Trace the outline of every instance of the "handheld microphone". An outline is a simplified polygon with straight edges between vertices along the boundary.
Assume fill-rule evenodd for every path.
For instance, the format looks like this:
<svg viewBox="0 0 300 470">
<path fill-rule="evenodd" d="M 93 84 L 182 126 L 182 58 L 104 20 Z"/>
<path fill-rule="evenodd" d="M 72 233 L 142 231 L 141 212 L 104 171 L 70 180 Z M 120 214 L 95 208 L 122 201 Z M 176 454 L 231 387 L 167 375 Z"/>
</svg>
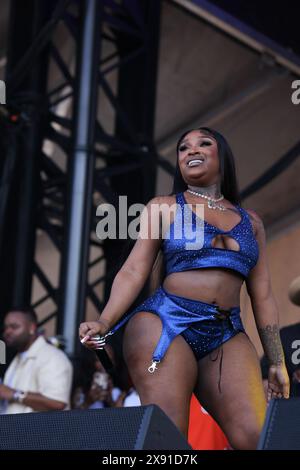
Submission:
<svg viewBox="0 0 300 470">
<path fill-rule="evenodd" d="M 105 350 L 106 349 L 96 349 L 95 352 L 98 358 L 106 371 L 107 372 L 111 372 L 111 371 L 113 368 L 113 364 L 109 356 Z"/>
<path fill-rule="evenodd" d="M 109 356 L 105 350 L 104 348 L 105 342 L 105 338 L 97 337 L 97 342 L 99 347 L 98 349 L 94 349 L 94 351 L 104 368 L 107 372 L 110 372 L 113 368 L 114 367 L 112 362 Z M 84 344 L 89 338 L 89 336 L 85 336 L 82 340 L 81 338 L 81 343 Z"/>
</svg>

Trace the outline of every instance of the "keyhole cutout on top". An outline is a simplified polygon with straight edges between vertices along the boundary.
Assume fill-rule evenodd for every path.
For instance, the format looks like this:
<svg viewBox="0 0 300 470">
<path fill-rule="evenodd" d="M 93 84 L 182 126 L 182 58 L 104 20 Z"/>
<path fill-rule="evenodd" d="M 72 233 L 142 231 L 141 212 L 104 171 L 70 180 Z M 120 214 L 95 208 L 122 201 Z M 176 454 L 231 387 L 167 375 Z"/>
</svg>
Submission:
<svg viewBox="0 0 300 470">
<path fill-rule="evenodd" d="M 234 238 L 227 235 L 219 234 L 212 239 L 211 245 L 213 248 L 217 248 L 235 251 L 240 251 L 240 246 L 239 244 Z"/>
</svg>

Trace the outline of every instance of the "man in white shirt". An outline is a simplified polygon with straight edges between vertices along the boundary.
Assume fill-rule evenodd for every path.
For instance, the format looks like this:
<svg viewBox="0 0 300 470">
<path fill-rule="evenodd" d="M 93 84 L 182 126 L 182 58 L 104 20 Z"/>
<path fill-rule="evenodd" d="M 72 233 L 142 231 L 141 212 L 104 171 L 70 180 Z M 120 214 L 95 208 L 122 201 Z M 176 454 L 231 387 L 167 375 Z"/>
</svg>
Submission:
<svg viewBox="0 0 300 470">
<path fill-rule="evenodd" d="M 69 407 L 69 403 L 73 371 L 71 363 L 67 357 L 62 351 L 47 343 L 43 337 L 37 335 L 37 317 L 32 309 L 25 310 L 14 310 L 9 312 L 4 319 L 4 340 L 6 344 L 16 350 L 17 354 L 10 365 L 4 377 L 4 383 L 0 385 L 0 400 L 4 400 L 4 409 L 3 413 L 7 414 L 37 411 L 63 410 Z"/>
</svg>

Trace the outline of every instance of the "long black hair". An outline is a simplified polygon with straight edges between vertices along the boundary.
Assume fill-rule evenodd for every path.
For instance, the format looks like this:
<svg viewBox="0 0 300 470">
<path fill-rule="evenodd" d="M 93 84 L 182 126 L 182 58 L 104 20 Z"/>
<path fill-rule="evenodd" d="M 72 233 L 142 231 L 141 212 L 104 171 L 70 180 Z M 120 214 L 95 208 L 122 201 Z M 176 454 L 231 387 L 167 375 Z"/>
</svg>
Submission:
<svg viewBox="0 0 300 470">
<path fill-rule="evenodd" d="M 199 128 L 186 131 L 179 139 L 176 148 L 177 156 L 177 160 L 173 184 L 172 194 L 185 191 L 187 189 L 187 185 L 182 176 L 179 165 L 178 156 L 179 147 L 186 135 L 195 130 L 198 130 L 213 137 L 217 142 L 219 160 L 220 164 L 221 182 L 221 192 L 227 200 L 235 204 L 240 204 L 241 202 L 236 174 L 235 163 L 233 153 L 226 139 L 217 131 L 208 127 L 199 127 Z"/>
</svg>

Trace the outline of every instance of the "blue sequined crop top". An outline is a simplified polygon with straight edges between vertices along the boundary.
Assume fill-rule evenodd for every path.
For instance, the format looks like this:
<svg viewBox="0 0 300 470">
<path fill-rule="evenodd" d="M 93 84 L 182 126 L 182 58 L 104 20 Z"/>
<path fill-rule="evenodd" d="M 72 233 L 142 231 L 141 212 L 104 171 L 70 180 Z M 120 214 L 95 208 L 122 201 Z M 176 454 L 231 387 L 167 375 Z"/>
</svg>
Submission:
<svg viewBox="0 0 300 470">
<path fill-rule="evenodd" d="M 197 216 L 192 209 L 186 202 L 183 193 L 178 193 L 176 196 L 177 210 L 173 221 L 164 237 L 163 246 L 162 246 L 167 275 L 176 272 L 188 271 L 192 269 L 218 267 L 230 269 L 239 273 L 246 278 L 251 270 L 256 264 L 258 259 L 259 251 L 258 245 L 254 235 L 250 218 L 246 210 L 238 205 L 234 206 L 240 211 L 241 218 L 240 222 L 229 231 L 225 231 L 218 228 L 201 219 L 196 220 Z M 202 226 L 202 242 L 197 249 L 186 249 L 186 243 L 192 239 L 187 239 L 184 227 L 187 221 L 186 214 L 190 215 L 192 229 L 196 228 L 196 222 Z M 228 249 L 218 248 L 212 247 L 212 240 L 219 234 L 228 235 L 239 243 L 239 251 Z M 180 237 L 174 236 L 175 232 L 174 227 L 180 216 Z"/>
</svg>

